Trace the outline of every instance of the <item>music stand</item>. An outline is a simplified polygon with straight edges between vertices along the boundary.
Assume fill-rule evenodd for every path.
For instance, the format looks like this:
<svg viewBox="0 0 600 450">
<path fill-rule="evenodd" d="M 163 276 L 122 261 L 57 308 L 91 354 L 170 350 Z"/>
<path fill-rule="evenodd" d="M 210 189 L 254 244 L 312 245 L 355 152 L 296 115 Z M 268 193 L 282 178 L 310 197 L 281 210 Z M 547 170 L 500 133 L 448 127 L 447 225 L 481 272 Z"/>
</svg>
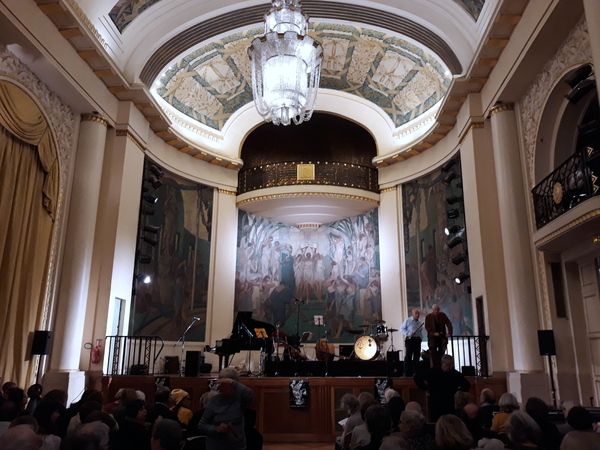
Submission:
<svg viewBox="0 0 600 450">
<path fill-rule="evenodd" d="M 192 327 L 195 323 L 196 321 L 201 320 L 198 318 L 193 316 L 193 320 L 187 328 L 174 345 L 174 347 L 181 341 L 182 345 L 181 346 L 181 351 L 180 368 L 179 373 L 180 371 L 180 377 L 183 377 L 184 373 L 185 359 L 184 360 L 185 342 L 185 337 L 187 333 Z"/>
</svg>

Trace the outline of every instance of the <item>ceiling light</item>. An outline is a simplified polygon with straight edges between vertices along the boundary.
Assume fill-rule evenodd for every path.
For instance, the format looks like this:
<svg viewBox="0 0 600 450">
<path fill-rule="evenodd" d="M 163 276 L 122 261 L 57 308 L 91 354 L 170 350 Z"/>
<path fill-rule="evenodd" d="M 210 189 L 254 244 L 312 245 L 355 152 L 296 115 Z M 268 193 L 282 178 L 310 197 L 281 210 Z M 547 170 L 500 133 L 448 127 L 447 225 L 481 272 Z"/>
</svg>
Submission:
<svg viewBox="0 0 600 450">
<path fill-rule="evenodd" d="M 450 172 L 443 178 L 442 182 L 444 185 L 449 186 L 453 180 L 459 178 L 460 176 L 458 173 L 454 172 Z"/>
<path fill-rule="evenodd" d="M 460 215 L 460 211 L 457 209 L 450 209 L 452 210 L 447 210 L 447 215 L 448 219 L 455 219 L 459 217 Z"/>
<path fill-rule="evenodd" d="M 146 193 L 143 193 L 142 198 L 146 201 L 151 204 L 155 204 L 159 198 L 154 195 L 148 192 L 144 192 Z"/>
<path fill-rule="evenodd" d="M 144 227 L 144 231 L 156 234 L 160 231 L 160 227 L 152 225 L 145 225 Z"/>
<path fill-rule="evenodd" d="M 265 34 L 254 39 L 247 52 L 252 66 L 252 89 L 256 108 L 265 121 L 275 124 L 289 125 L 293 121 L 296 125 L 308 120 L 312 115 L 319 85 L 321 65 L 323 54 L 322 48 L 315 40 L 308 36 L 308 18 L 300 9 L 300 0 L 272 0 L 272 6 L 265 18 Z"/>
<path fill-rule="evenodd" d="M 145 236 L 141 238 L 143 239 L 143 241 L 151 245 L 151 246 L 155 246 L 158 244 L 158 240 L 152 237 Z"/>
<path fill-rule="evenodd" d="M 151 188 L 157 189 L 161 187 L 162 183 L 157 176 L 153 175 L 154 174 L 149 174 L 143 179 L 146 181 L 153 187 Z"/>
<path fill-rule="evenodd" d="M 157 166 L 153 164 L 147 169 L 151 172 L 151 173 L 155 175 L 158 180 L 164 176 L 164 173 L 162 169 L 161 169 Z"/>
<path fill-rule="evenodd" d="M 465 241 L 464 240 L 462 236 L 456 235 L 448 241 L 446 245 L 450 248 L 453 248 L 458 245 Z"/>
<path fill-rule="evenodd" d="M 456 159 L 452 159 L 448 161 L 441 166 L 441 170 L 444 172 L 448 172 L 456 163 L 457 161 Z"/>
<path fill-rule="evenodd" d="M 139 274 L 141 275 L 137 275 L 136 278 L 137 280 L 143 282 L 144 284 L 148 284 L 151 282 L 151 278 L 149 275 L 143 274 Z"/>
<path fill-rule="evenodd" d="M 446 202 L 451 205 L 462 201 L 463 199 L 463 197 L 457 196 L 451 196 L 447 198 L 446 197 Z"/>
<path fill-rule="evenodd" d="M 467 255 L 463 253 L 459 253 L 451 258 L 451 262 L 455 265 L 458 265 L 462 263 L 467 260 Z"/>
<path fill-rule="evenodd" d="M 141 213 L 145 215 L 154 215 L 155 211 L 151 206 L 143 204 L 141 209 Z"/>
<path fill-rule="evenodd" d="M 564 81 L 573 89 L 581 82 L 588 78 L 592 74 L 592 69 L 591 65 L 587 64 L 577 69 L 567 78 Z"/>
<path fill-rule="evenodd" d="M 152 257 L 151 255 L 143 254 L 139 254 L 138 257 L 138 262 L 141 264 L 150 264 L 152 261 Z"/>
<path fill-rule="evenodd" d="M 585 96 L 589 92 L 595 87 L 595 80 L 591 79 L 586 79 L 578 84 L 570 93 L 564 96 L 572 103 L 575 104 Z"/>
<path fill-rule="evenodd" d="M 471 277 L 467 274 L 463 272 L 462 272 L 454 278 L 455 283 L 460 284 L 464 283 L 466 280 L 470 278 Z"/>
<path fill-rule="evenodd" d="M 446 235 L 448 236 L 451 234 L 458 233 L 463 228 L 459 225 L 455 225 L 447 227 L 444 229 Z"/>
</svg>

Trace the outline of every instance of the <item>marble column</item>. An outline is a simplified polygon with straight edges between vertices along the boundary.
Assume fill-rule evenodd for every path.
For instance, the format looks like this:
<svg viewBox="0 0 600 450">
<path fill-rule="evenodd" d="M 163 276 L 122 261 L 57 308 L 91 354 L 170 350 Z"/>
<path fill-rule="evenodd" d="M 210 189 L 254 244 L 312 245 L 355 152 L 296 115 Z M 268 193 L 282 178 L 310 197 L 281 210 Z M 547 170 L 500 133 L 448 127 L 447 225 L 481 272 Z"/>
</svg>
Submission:
<svg viewBox="0 0 600 450">
<path fill-rule="evenodd" d="M 523 171 L 520 155 L 516 117 L 513 104 L 496 106 L 491 113 L 492 138 L 496 170 L 497 186 L 502 242 L 502 250 L 504 255 L 510 322 L 510 331 L 512 338 L 514 370 L 518 372 L 543 371 L 543 362 L 538 350 L 537 335 L 539 322 L 533 266 L 525 196 L 529 195 L 524 186 Z"/>
<path fill-rule="evenodd" d="M 97 114 L 83 114 L 81 119 L 78 144 L 72 185 L 63 260 L 54 328 L 54 340 L 50 362 L 50 371 L 44 376 L 44 391 L 56 388 L 67 390 L 70 402 L 83 391 L 85 384 L 85 373 L 80 370 L 80 358 L 84 330 L 90 272 L 91 268 L 102 171 L 108 122 Z"/>
<path fill-rule="evenodd" d="M 593 64 L 596 69 L 595 72 L 597 73 L 600 66 L 600 2 L 597 0 L 583 0 L 585 15 L 590 39 L 590 43 L 592 52 Z M 600 89 L 597 94 L 600 95 Z"/>
</svg>

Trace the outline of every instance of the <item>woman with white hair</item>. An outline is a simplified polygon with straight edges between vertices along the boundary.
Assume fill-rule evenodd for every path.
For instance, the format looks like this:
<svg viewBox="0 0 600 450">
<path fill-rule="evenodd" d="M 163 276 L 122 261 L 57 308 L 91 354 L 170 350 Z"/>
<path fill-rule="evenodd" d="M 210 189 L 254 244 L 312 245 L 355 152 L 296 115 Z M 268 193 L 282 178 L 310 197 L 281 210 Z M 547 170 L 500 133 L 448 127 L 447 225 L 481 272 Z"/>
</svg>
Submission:
<svg viewBox="0 0 600 450">
<path fill-rule="evenodd" d="M 510 416 L 506 424 L 508 439 L 510 443 L 509 448 L 517 450 L 538 449 L 542 438 L 542 433 L 540 427 L 530 415 L 522 411 L 514 411 Z"/>
<path fill-rule="evenodd" d="M 212 398 L 203 414 L 198 428 L 202 435 L 207 435 L 206 450 L 241 450 L 246 449 L 246 438 L 244 428 L 244 409 L 250 405 L 255 395 L 252 390 L 238 382 L 239 374 L 232 366 L 219 371 L 219 379 L 214 383 L 218 386 L 219 394 Z"/>
<path fill-rule="evenodd" d="M 500 407 L 500 411 L 493 417 L 492 422 L 491 431 L 501 434 L 506 433 L 506 424 L 511 414 L 515 411 L 519 409 L 519 405 L 516 397 L 512 394 L 507 392 L 502 395 L 498 403 Z"/>
</svg>

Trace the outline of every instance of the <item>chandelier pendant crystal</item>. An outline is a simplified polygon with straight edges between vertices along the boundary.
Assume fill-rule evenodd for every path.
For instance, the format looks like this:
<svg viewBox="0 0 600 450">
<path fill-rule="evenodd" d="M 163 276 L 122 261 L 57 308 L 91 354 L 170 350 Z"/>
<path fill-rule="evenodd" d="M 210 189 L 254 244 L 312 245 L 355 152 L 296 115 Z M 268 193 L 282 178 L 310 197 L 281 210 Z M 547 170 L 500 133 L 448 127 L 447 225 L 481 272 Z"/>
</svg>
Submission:
<svg viewBox="0 0 600 450">
<path fill-rule="evenodd" d="M 272 0 L 272 7 L 265 17 L 265 34 L 254 39 L 247 52 L 252 66 L 252 87 L 254 100 L 258 111 L 265 121 L 278 125 L 289 125 L 292 121 L 297 125 L 311 118 L 319 85 L 323 53 L 321 45 L 308 35 L 308 17 L 301 11 L 300 0 Z"/>
</svg>

